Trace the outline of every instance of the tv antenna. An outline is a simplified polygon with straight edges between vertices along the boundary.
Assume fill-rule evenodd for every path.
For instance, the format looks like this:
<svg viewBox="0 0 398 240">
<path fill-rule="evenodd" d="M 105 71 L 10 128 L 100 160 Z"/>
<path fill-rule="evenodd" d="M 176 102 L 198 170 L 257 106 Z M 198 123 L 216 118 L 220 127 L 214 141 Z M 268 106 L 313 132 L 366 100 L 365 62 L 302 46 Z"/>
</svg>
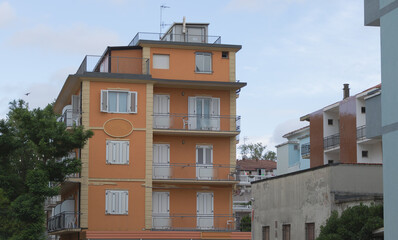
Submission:
<svg viewBox="0 0 398 240">
<path fill-rule="evenodd" d="M 163 9 L 167 8 L 171 8 L 170 7 L 165 5 L 161 5 L 160 8 L 160 26 L 159 39 L 161 39 L 162 31 L 163 27 L 167 25 L 168 24 L 164 24 L 164 22 L 162 20 L 162 15 Z"/>
</svg>

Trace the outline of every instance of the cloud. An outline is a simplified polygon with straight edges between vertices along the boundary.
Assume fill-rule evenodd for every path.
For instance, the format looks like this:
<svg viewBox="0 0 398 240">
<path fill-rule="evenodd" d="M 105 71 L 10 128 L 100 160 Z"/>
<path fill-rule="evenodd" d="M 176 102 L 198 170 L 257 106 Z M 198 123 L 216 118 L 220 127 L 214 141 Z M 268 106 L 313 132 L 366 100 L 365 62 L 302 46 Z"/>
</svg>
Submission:
<svg viewBox="0 0 398 240">
<path fill-rule="evenodd" d="M 8 26 L 16 17 L 16 15 L 14 10 L 11 5 L 7 2 L 1 2 L 0 5 L 0 28 L 2 28 Z"/>
<path fill-rule="evenodd" d="M 59 51 L 65 53 L 92 54 L 98 54 L 103 52 L 105 46 L 116 45 L 120 44 L 120 37 L 115 33 L 106 29 L 90 27 L 84 24 L 77 24 L 73 26 L 65 28 L 61 27 L 54 27 L 43 24 L 34 27 L 17 32 L 9 40 L 10 44 L 17 47 L 30 46 L 28 48 L 35 47 L 45 51 Z"/>
</svg>

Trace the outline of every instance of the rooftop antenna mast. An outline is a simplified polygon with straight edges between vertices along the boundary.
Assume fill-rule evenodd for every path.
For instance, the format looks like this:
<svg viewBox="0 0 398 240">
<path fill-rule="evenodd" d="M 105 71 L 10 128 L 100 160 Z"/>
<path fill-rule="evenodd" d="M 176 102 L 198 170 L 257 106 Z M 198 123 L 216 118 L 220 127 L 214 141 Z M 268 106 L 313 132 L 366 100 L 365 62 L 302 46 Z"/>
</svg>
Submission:
<svg viewBox="0 0 398 240">
<path fill-rule="evenodd" d="M 159 39 L 161 39 L 162 32 L 162 28 L 165 26 L 167 25 L 163 23 L 162 19 L 162 15 L 163 9 L 167 8 L 171 8 L 170 7 L 165 5 L 161 5 L 160 8 L 160 26 Z"/>
</svg>

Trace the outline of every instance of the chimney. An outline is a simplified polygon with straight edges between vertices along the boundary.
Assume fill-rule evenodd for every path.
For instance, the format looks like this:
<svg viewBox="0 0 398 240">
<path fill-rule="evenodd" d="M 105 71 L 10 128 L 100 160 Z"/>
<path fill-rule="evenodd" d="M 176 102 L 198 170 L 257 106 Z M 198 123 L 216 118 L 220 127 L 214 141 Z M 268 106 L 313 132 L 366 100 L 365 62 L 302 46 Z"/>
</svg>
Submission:
<svg viewBox="0 0 398 240">
<path fill-rule="evenodd" d="M 349 97 L 350 95 L 349 91 L 350 87 L 349 89 L 349 84 L 342 84 L 344 85 L 343 92 L 343 99 L 345 99 Z"/>
</svg>

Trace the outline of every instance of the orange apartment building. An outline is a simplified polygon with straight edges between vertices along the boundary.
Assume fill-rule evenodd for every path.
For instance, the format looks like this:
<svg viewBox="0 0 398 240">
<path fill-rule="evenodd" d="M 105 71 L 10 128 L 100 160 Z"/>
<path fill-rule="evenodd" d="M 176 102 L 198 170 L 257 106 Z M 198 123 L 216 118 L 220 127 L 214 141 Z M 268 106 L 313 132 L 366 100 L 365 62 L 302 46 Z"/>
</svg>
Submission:
<svg viewBox="0 0 398 240">
<path fill-rule="evenodd" d="M 54 201 L 48 218 L 48 234 L 57 239 L 251 239 L 251 234 L 236 231 L 232 197 L 234 188 L 237 183 L 235 170 L 236 160 L 236 140 L 239 133 L 239 118 L 236 114 L 236 101 L 239 90 L 247 84 L 235 81 L 235 54 L 241 49 L 240 45 L 221 44 L 220 37 L 208 36 L 208 24 L 174 23 L 164 35 L 138 33 L 128 46 L 108 47 L 102 56 L 86 56 L 77 72 L 68 76 L 54 106 L 55 111 L 63 116 L 59 119 L 69 126 L 77 124 L 93 131 L 94 135 L 83 148 L 76 152 L 82 161 L 82 171 L 71 176 L 61 186 L 61 195 L 58 202 Z"/>
</svg>

